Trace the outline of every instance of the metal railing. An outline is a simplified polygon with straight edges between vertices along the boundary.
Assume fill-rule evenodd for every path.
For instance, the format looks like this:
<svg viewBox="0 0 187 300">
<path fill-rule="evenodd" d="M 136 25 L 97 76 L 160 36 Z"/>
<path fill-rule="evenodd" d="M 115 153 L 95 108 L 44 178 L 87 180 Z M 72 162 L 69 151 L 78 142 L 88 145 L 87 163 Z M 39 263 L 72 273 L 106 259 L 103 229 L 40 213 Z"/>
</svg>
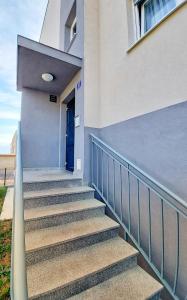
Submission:
<svg viewBox="0 0 187 300">
<path fill-rule="evenodd" d="M 24 220 L 24 213 L 23 190 L 22 191 L 23 184 L 23 173 L 22 166 L 21 143 L 21 128 L 20 123 L 18 125 L 16 159 L 16 167 L 15 182 L 14 201 L 13 216 L 12 239 L 11 272 L 11 300 L 28 300 L 27 285 L 26 269 L 25 260 L 25 243 Z"/>
<path fill-rule="evenodd" d="M 186 299 L 187 291 L 187 287 L 185 281 L 187 262 L 185 258 L 186 249 L 185 238 L 187 230 L 187 203 L 151 177 L 94 135 L 91 135 L 91 177 L 92 185 L 124 229 L 127 234 L 151 267 L 162 283 L 174 299 Z"/>
</svg>

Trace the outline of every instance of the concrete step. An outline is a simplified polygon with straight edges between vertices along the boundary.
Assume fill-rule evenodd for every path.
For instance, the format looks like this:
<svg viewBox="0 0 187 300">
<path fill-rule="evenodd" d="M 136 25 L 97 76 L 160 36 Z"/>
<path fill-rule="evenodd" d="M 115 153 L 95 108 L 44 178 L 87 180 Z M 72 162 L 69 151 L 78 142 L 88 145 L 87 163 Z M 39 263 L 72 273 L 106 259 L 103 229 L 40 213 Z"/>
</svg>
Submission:
<svg viewBox="0 0 187 300">
<path fill-rule="evenodd" d="M 87 246 L 109 239 L 114 237 L 118 235 L 119 229 L 119 224 L 114 221 L 106 216 L 104 215 L 102 216 L 83 220 L 76 222 L 65 224 L 67 225 L 53 227 L 30 232 L 26 233 L 26 259 L 27 265 L 31 265 L 40 261 L 47 260 L 56 256 L 74 251 Z"/>
<path fill-rule="evenodd" d="M 102 216 L 105 212 L 105 204 L 95 199 L 89 199 L 83 200 L 73 202 L 61 203 L 63 204 L 50 205 L 43 207 L 34 208 L 30 209 L 25 209 L 25 230 L 26 232 L 59 225 L 65 224 L 82 220 L 97 216 Z"/>
<path fill-rule="evenodd" d="M 87 186 L 76 186 L 78 187 L 64 188 L 57 188 L 45 190 L 37 191 L 29 191 L 24 193 L 24 202 L 25 208 L 31 208 L 44 206 L 62 203 L 74 201 L 78 200 L 89 199 L 94 198 L 94 189 L 91 188 Z"/>
<path fill-rule="evenodd" d="M 55 258 L 32 265 L 27 267 L 27 277 L 28 283 L 29 299 L 41 299 L 39 300 L 48 299 L 60 299 L 62 300 L 81 292 L 98 284 L 128 269 L 136 266 L 137 262 L 137 250 L 117 236 L 116 238 L 99 243 L 93 245 Z"/>
<path fill-rule="evenodd" d="M 138 266 L 135 267 L 120 274 L 106 281 L 79 294 L 68 299 L 71 300 L 129 300 L 145 300 L 149 299 L 154 300 L 160 300 L 160 293 L 162 289 L 162 285 L 154 279 L 142 269 Z"/>
<path fill-rule="evenodd" d="M 64 177 L 58 176 L 51 176 L 48 178 L 43 178 L 45 179 L 40 178 L 32 181 L 27 181 L 23 183 L 23 189 L 25 192 L 28 191 L 38 191 L 50 189 L 61 188 L 72 187 L 77 186 L 81 186 L 82 184 L 82 178 L 73 176 L 62 176 Z"/>
</svg>

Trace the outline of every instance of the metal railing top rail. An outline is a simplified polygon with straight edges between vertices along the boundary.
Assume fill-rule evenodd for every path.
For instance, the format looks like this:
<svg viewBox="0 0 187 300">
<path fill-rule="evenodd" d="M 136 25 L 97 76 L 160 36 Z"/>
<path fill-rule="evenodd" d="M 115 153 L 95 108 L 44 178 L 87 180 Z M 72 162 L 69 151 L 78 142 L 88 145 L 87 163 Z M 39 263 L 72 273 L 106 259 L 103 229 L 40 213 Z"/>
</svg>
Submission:
<svg viewBox="0 0 187 300">
<path fill-rule="evenodd" d="M 12 244 L 11 267 L 11 300 L 28 300 L 27 283 L 26 271 L 25 258 L 25 242 L 24 219 L 24 214 L 23 191 L 23 172 L 22 165 L 21 142 L 21 125 L 19 121 L 18 127 L 17 142 L 16 165 L 15 183 L 14 198 L 13 220 L 12 233 Z"/>
<path fill-rule="evenodd" d="M 150 187 L 157 193 L 166 200 L 173 206 L 183 214 L 186 216 L 187 214 L 187 202 L 163 185 L 156 180 L 145 172 L 139 167 L 137 166 L 132 162 L 120 154 L 116 151 L 110 146 L 100 139 L 93 134 L 90 134 L 91 138 L 95 140 L 97 144 L 98 142 L 98 146 L 102 145 L 107 151 L 107 154 L 111 153 L 111 156 L 114 160 L 114 158 L 123 165 L 127 165 L 129 169 L 130 172 L 137 177 L 138 174 L 138 179 L 142 180 L 144 184 L 145 184 L 149 187 Z"/>
</svg>

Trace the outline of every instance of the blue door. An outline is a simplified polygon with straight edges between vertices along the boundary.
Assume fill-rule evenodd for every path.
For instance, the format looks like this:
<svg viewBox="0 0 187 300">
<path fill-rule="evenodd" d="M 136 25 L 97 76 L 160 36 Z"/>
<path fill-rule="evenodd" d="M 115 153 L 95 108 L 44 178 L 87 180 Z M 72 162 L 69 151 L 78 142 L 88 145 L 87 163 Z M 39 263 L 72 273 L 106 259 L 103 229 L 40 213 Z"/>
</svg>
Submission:
<svg viewBox="0 0 187 300">
<path fill-rule="evenodd" d="M 74 137 L 75 135 L 74 130 L 75 126 L 74 122 L 75 116 L 75 99 L 74 97 L 67 105 L 67 111 L 66 136 L 66 169 L 69 171 L 73 172 L 74 170 Z"/>
</svg>

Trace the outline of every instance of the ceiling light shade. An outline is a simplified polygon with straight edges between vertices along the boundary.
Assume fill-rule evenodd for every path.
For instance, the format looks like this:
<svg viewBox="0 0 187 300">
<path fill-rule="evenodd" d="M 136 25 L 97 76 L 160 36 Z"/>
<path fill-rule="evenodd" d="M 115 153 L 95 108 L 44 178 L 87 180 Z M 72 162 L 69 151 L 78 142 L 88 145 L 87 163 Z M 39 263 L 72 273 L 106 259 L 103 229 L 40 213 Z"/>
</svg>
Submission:
<svg viewBox="0 0 187 300">
<path fill-rule="evenodd" d="M 48 73 L 43 73 L 42 75 L 42 79 L 47 82 L 50 82 L 54 80 L 54 76 L 52 74 Z"/>
</svg>

